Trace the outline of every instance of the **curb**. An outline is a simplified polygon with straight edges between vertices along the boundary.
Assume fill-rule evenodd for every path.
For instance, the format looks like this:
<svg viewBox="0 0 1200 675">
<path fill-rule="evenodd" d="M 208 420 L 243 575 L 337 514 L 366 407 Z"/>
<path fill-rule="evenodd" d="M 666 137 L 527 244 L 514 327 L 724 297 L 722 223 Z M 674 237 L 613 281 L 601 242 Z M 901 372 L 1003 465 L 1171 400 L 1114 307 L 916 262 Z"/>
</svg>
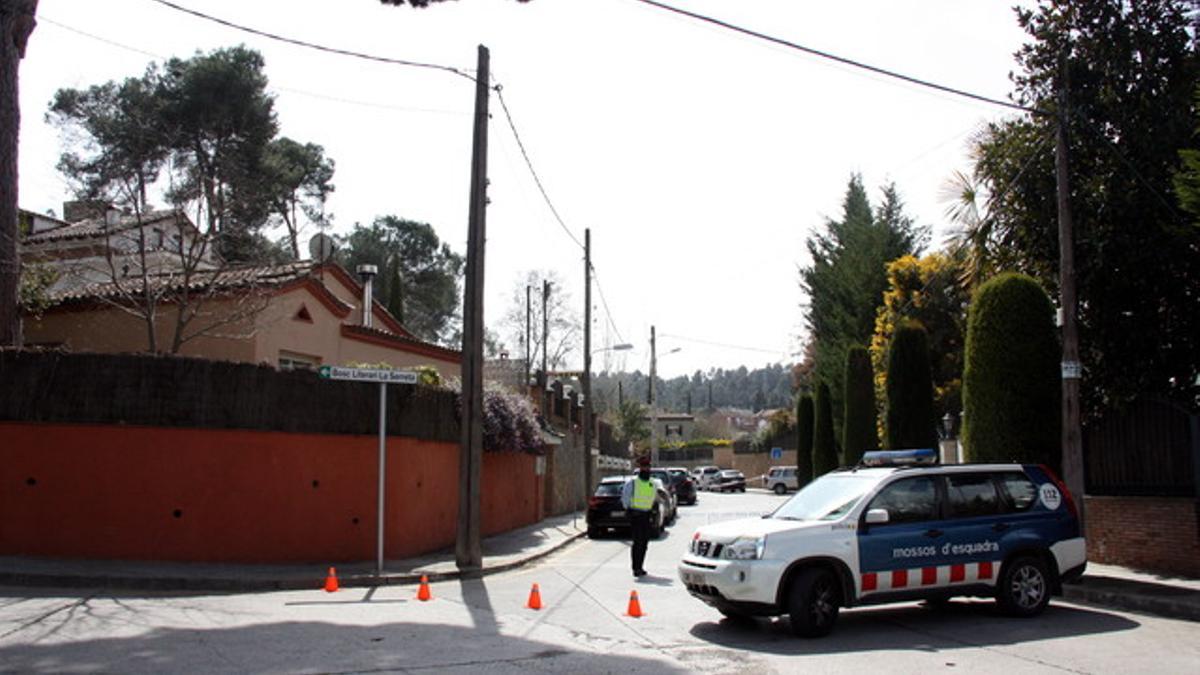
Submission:
<svg viewBox="0 0 1200 675">
<path fill-rule="evenodd" d="M 1146 585 L 1103 577 L 1085 577 L 1080 583 L 1064 585 L 1062 597 L 1067 600 L 1096 606 L 1137 612 L 1161 617 L 1200 622 L 1200 595 L 1193 592 L 1181 592 L 1169 587 L 1153 587 L 1147 590 Z"/>
<path fill-rule="evenodd" d="M 120 590 L 178 591 L 193 592 L 250 592 L 296 590 L 321 590 L 324 577 L 319 571 L 321 565 L 314 565 L 316 572 L 312 577 L 302 576 L 282 578 L 193 577 L 171 576 L 132 576 L 128 575 L 0 572 L 0 585 L 31 587 L 85 588 L 98 588 Z M 569 535 L 559 542 L 510 561 L 483 566 L 480 570 L 468 571 L 386 573 L 381 577 L 371 574 L 356 573 L 338 576 L 339 587 L 368 587 L 386 585 L 416 585 L 424 575 L 431 582 L 464 578 L 476 578 L 519 568 L 558 551 L 586 534 L 579 532 Z"/>
</svg>

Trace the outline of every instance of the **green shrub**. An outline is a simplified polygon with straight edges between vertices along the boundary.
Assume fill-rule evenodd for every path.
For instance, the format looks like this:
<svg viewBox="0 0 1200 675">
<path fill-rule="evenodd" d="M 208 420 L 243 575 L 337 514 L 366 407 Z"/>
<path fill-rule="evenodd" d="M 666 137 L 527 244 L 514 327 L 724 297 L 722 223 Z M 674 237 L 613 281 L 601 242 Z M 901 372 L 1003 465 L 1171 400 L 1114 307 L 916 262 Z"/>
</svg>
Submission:
<svg viewBox="0 0 1200 675">
<path fill-rule="evenodd" d="M 873 374 L 870 355 L 865 347 L 855 345 L 847 353 L 844 388 L 845 396 L 843 422 L 843 457 L 845 465 L 854 465 L 859 462 L 864 451 L 879 447 L 876 431 L 876 419 Z"/>
<path fill-rule="evenodd" d="M 814 476 L 821 476 L 839 467 L 839 465 L 834 433 L 832 413 L 831 396 L 828 385 L 822 382 L 818 387 L 814 402 L 815 412 L 815 421 L 813 441 L 813 465 Z"/>
<path fill-rule="evenodd" d="M 806 392 L 800 395 L 797 402 L 797 472 L 798 484 L 802 487 L 813 479 L 814 406 L 813 396 Z"/>
<path fill-rule="evenodd" d="M 933 388 L 927 334 L 923 326 L 916 322 L 906 322 L 897 328 L 889 346 L 886 390 L 887 394 L 886 431 L 888 447 L 893 449 L 916 448 L 935 448 L 937 443 L 936 420 L 933 404 Z"/>
<path fill-rule="evenodd" d="M 1012 273 L 997 276 L 979 287 L 972 301 L 968 317 L 963 387 L 964 416 L 962 433 L 965 455 L 971 461 L 1014 461 L 1044 463 L 1056 468 L 1060 464 L 1061 405 L 1060 354 L 1050 298 L 1034 279 L 1025 275 Z"/>
</svg>

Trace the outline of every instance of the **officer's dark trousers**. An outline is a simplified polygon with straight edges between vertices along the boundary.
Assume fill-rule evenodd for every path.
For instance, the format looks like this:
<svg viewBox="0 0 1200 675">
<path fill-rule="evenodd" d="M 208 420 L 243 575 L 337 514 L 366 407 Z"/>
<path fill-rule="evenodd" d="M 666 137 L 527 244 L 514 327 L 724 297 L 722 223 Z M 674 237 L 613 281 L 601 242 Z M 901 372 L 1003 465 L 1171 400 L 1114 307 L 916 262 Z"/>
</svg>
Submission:
<svg viewBox="0 0 1200 675">
<path fill-rule="evenodd" d="M 632 546 L 631 550 L 632 568 L 634 572 L 642 570 L 649 538 L 650 524 L 650 512 L 633 509 L 629 509 L 628 514 L 631 525 Z"/>
</svg>

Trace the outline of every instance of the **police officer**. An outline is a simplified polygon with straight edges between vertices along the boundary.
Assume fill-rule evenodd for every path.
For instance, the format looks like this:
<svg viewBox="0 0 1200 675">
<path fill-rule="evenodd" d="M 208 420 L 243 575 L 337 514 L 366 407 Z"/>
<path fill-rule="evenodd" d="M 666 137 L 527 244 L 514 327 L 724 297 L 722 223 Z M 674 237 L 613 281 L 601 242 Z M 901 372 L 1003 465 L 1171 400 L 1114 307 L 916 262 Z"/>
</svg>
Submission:
<svg viewBox="0 0 1200 675">
<path fill-rule="evenodd" d="M 642 456 L 637 461 L 639 470 L 636 476 L 630 479 L 624 484 L 622 492 L 622 503 L 627 511 L 631 526 L 632 543 L 631 554 L 633 574 L 637 578 L 647 574 L 643 567 L 649 537 L 651 512 L 656 498 L 656 486 L 650 475 L 650 457 Z"/>
</svg>

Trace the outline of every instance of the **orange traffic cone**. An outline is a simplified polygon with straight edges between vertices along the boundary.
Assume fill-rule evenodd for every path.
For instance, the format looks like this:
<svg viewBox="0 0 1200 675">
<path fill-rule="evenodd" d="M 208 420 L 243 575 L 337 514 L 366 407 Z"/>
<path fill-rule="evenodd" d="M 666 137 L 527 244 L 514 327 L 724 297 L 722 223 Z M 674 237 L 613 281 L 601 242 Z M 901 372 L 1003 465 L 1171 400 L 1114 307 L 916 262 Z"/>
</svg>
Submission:
<svg viewBox="0 0 1200 675">
<path fill-rule="evenodd" d="M 426 575 L 422 575 L 417 596 L 418 601 L 428 601 L 432 599 L 427 577 Z"/>
<path fill-rule="evenodd" d="M 327 592 L 336 592 L 340 589 L 336 575 L 336 571 L 334 567 L 330 567 L 328 570 L 327 576 L 325 580 L 324 589 Z"/>
<path fill-rule="evenodd" d="M 644 617 L 640 604 L 636 590 L 631 591 L 627 612 L 627 615 L 636 618 Z"/>
<path fill-rule="evenodd" d="M 527 604 L 527 608 L 535 610 L 542 610 L 542 605 L 538 583 L 533 583 Z"/>
</svg>

